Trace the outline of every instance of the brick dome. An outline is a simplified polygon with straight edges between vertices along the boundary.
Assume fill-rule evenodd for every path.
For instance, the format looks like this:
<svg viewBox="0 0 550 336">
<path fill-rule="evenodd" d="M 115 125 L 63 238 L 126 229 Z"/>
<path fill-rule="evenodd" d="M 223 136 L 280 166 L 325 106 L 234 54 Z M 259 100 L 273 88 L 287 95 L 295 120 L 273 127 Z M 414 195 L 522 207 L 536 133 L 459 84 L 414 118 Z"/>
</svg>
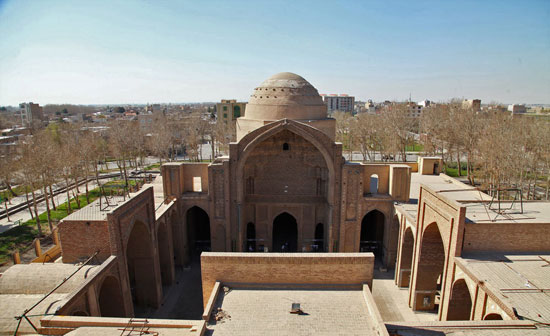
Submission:
<svg viewBox="0 0 550 336">
<path fill-rule="evenodd" d="M 292 119 L 299 120 L 318 120 L 327 118 L 327 108 L 317 90 L 306 80 L 302 77 L 293 73 L 283 72 L 272 76 L 263 82 L 259 87 L 255 88 L 246 107 L 245 119 L 268 120 Z"/>
</svg>

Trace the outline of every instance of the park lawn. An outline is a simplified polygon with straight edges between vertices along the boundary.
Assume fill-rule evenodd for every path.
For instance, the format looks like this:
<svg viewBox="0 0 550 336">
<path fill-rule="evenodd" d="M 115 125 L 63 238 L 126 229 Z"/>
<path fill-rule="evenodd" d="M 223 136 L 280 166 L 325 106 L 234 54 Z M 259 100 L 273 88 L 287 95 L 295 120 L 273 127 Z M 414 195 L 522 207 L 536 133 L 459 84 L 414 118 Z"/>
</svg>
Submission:
<svg viewBox="0 0 550 336">
<path fill-rule="evenodd" d="M 409 152 L 422 152 L 424 150 L 424 146 L 423 145 L 419 143 L 415 143 L 415 144 L 411 146 L 412 145 L 407 145 L 406 147 L 406 151 Z"/>
<path fill-rule="evenodd" d="M 27 221 L 0 234 L 0 265 L 8 261 L 15 250 L 24 250 L 31 246 L 33 240 L 38 236 L 38 232 L 35 218 Z M 67 216 L 67 202 L 58 205 L 56 209 L 49 212 L 54 225 Z M 107 194 L 112 190 L 114 191 L 120 189 L 118 186 L 123 185 L 124 181 L 120 180 L 116 180 L 105 183 L 104 188 Z M 77 203 L 75 199 L 71 199 L 71 207 L 73 211 L 80 209 L 88 205 L 85 195 L 79 195 L 80 204 L 80 208 L 77 207 Z M 47 213 L 45 212 L 39 215 L 42 231 L 46 234 L 50 233 L 47 218 Z M 98 187 L 89 191 L 90 203 L 94 201 L 100 196 L 100 191 Z M 136 180 L 130 180 L 129 185 L 136 185 Z"/>
<path fill-rule="evenodd" d="M 156 170 L 160 169 L 160 163 L 157 163 L 150 165 L 144 168 L 146 169 L 143 170 L 147 171 L 152 170 Z"/>
<path fill-rule="evenodd" d="M 453 177 L 458 177 L 458 170 L 457 166 L 456 168 L 447 167 L 446 170 L 446 175 Z M 462 176 L 467 176 L 467 169 L 461 169 Z"/>
<path fill-rule="evenodd" d="M 30 188 L 25 186 L 20 186 L 22 185 L 12 188 L 13 190 L 18 196 L 30 191 Z M 1 191 L 0 192 L 0 198 L 4 201 L 8 198 L 12 199 L 12 195 L 7 188 L 6 190 L 5 190 Z"/>
</svg>

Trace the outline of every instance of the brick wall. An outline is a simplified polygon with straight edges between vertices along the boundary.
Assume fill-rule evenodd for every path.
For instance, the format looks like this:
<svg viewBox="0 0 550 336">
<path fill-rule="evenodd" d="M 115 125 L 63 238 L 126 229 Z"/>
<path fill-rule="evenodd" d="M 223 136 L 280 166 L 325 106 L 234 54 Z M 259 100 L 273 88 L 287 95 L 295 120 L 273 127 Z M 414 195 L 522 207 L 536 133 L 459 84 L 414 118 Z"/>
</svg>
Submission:
<svg viewBox="0 0 550 336">
<path fill-rule="evenodd" d="M 271 253 L 209 253 L 201 254 L 201 263 L 203 300 L 205 306 L 216 281 L 225 282 L 260 284 L 302 284 L 325 285 L 333 284 L 340 285 L 354 285 L 365 284 L 372 285 L 374 258 L 373 253 L 340 253 L 336 254 L 320 253 L 293 253 L 289 254 Z"/>
<path fill-rule="evenodd" d="M 102 261 L 106 260 L 111 254 L 110 242 L 107 221 L 64 221 L 59 224 L 59 235 L 61 244 L 63 263 L 70 263 L 85 259 L 92 255 L 97 250 L 99 250 L 98 259 Z"/>
<path fill-rule="evenodd" d="M 209 163 L 183 163 L 183 183 L 185 192 L 193 192 L 194 181 L 193 180 L 194 177 L 201 177 L 201 186 L 202 192 L 208 192 L 208 167 Z"/>
<path fill-rule="evenodd" d="M 503 224 L 485 223 L 471 223 L 465 225 L 465 230 L 463 252 L 494 251 L 506 251 L 510 252 L 515 251 L 521 252 L 546 251 L 550 251 L 550 224 L 541 224 L 517 223 L 513 224 L 507 223 Z"/>
</svg>

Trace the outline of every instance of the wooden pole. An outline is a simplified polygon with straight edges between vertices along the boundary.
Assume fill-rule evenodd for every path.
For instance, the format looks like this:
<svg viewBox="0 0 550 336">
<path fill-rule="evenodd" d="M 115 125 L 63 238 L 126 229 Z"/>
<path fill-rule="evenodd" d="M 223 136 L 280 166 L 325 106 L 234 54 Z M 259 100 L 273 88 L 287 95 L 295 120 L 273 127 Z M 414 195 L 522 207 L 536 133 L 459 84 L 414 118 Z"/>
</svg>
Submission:
<svg viewBox="0 0 550 336">
<path fill-rule="evenodd" d="M 36 256 L 39 257 L 42 255 L 41 245 L 40 244 L 40 240 L 37 238 L 35 238 L 33 242 L 34 247 Z"/>
<path fill-rule="evenodd" d="M 19 251 L 15 251 L 12 255 L 13 260 L 14 264 L 20 264 L 21 262 L 20 257 L 20 255 Z"/>
</svg>

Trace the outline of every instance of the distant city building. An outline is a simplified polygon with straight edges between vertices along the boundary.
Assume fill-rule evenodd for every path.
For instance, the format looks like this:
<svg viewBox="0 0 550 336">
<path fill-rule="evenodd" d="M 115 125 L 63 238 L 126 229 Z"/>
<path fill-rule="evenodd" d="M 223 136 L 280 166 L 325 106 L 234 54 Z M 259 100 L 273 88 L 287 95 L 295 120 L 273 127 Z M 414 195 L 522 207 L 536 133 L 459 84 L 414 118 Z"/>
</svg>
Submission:
<svg viewBox="0 0 550 336">
<path fill-rule="evenodd" d="M 21 121 L 22 125 L 27 126 L 31 125 L 32 122 L 37 120 L 40 121 L 44 120 L 43 109 L 39 104 L 37 104 L 30 102 L 28 103 L 22 103 L 18 106 L 20 107 L 19 114 Z"/>
<path fill-rule="evenodd" d="M 238 102 L 235 100 L 221 100 L 221 102 L 216 104 L 217 120 L 222 120 L 227 123 L 228 122 L 234 122 L 238 118 L 245 115 L 246 102 Z"/>
<path fill-rule="evenodd" d="M 513 104 L 508 106 L 508 111 L 512 113 L 513 114 L 523 114 L 527 112 L 526 106 L 523 104 Z"/>
<path fill-rule="evenodd" d="M 506 106 L 498 105 L 488 105 L 483 108 L 483 112 L 490 114 L 496 114 L 507 113 L 508 111 Z"/>
<path fill-rule="evenodd" d="M 375 105 L 371 99 L 369 99 L 365 104 L 365 108 L 367 113 L 372 114 L 376 114 L 376 109 Z"/>
<path fill-rule="evenodd" d="M 154 114 L 150 112 L 148 113 L 136 115 L 139 123 L 140 128 L 145 132 L 151 132 L 154 119 Z"/>
<path fill-rule="evenodd" d="M 471 100 L 464 100 L 462 103 L 462 107 L 466 109 L 472 109 L 477 112 L 480 111 L 481 111 L 481 100 L 479 99 L 473 99 Z"/>
<path fill-rule="evenodd" d="M 25 127 L 16 127 L 10 128 L 0 130 L 0 156 L 12 155 L 17 153 L 18 149 L 17 145 L 20 140 L 24 139 L 24 137 L 30 134 L 30 129 Z"/>
<path fill-rule="evenodd" d="M 339 95 L 337 94 L 322 94 L 323 100 L 327 106 L 329 114 L 335 111 L 339 111 L 352 113 L 354 109 L 354 105 L 355 97 L 344 94 Z"/>
<path fill-rule="evenodd" d="M 152 105 L 147 105 L 146 110 L 146 112 L 151 112 L 149 113 L 156 114 L 162 112 L 166 112 L 166 109 L 164 108 L 159 104 L 150 104 Z"/>
<path fill-rule="evenodd" d="M 424 101 L 421 101 L 417 103 L 418 105 L 424 107 L 422 108 L 429 107 L 431 105 L 431 101 L 427 100 L 422 100 Z"/>
<path fill-rule="evenodd" d="M 409 102 L 407 104 L 409 108 L 409 114 L 408 116 L 412 118 L 420 118 L 424 107 L 414 102 Z"/>
</svg>

